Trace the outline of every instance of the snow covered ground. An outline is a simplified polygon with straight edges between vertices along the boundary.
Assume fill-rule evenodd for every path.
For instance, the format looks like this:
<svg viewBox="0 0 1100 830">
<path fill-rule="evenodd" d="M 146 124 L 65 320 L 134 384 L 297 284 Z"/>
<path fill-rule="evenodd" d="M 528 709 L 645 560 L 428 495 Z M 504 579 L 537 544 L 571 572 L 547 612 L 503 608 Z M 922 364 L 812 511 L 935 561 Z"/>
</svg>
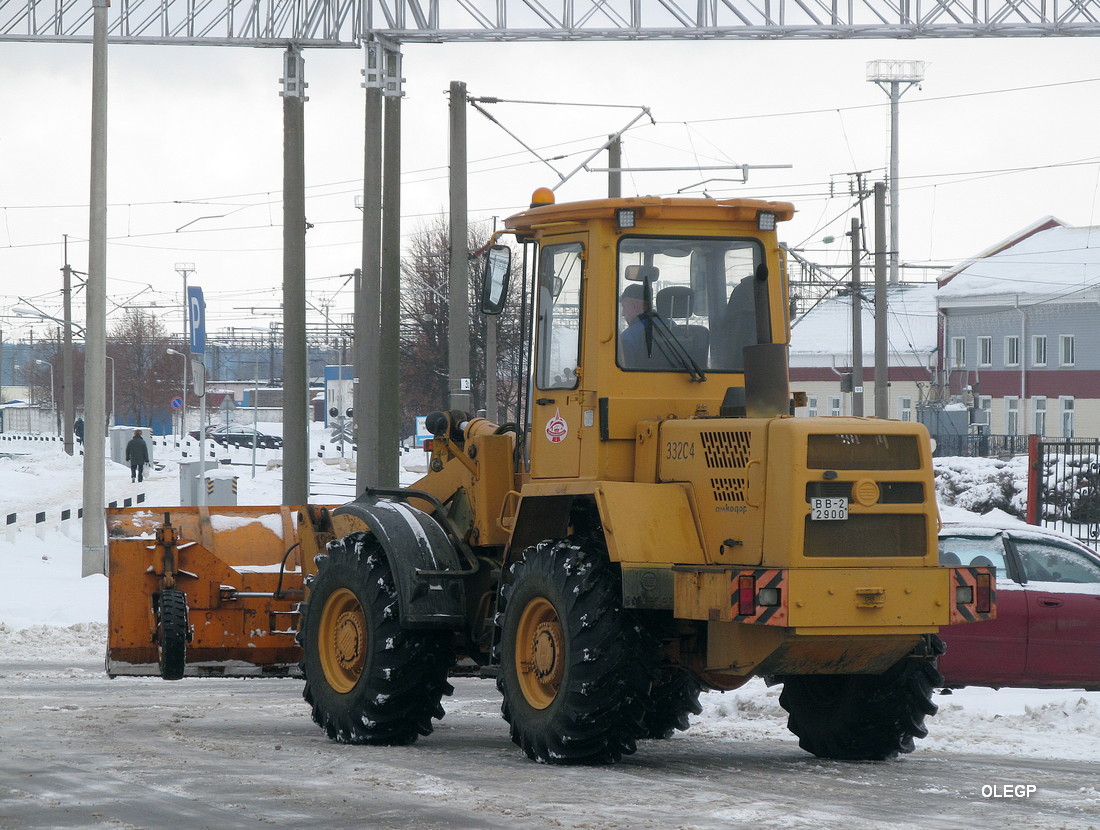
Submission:
<svg viewBox="0 0 1100 830">
<path fill-rule="evenodd" d="M 80 504 L 81 459 L 67 457 L 55 446 L 28 445 L 7 445 L 4 450 L 27 453 L 15 458 L 0 458 L 1 514 L 17 513 L 21 521 L 3 531 L 0 548 L 0 662 L 88 663 L 89 657 L 100 658 L 105 650 L 107 581 L 105 576 L 80 577 L 80 525 L 76 519 L 34 525 L 33 513 L 46 510 L 51 517 Z M 993 690 L 970 688 L 936 696 L 941 712 L 929 722 L 930 736 L 917 746 L 952 753 L 1094 762 L 1100 726 L 1100 693 L 1077 690 Z M 785 714 L 778 706 L 778 691 L 756 682 L 734 693 L 704 695 L 704 713 L 693 720 L 692 736 L 793 741 L 785 726 Z M 162 469 L 151 471 L 143 484 L 131 484 L 126 467 L 108 465 L 107 500 L 120 500 L 143 492 L 148 505 L 179 504 L 178 453 L 159 449 L 154 453 Z M 279 504 L 281 488 L 280 471 L 259 466 L 253 480 L 250 466 L 237 466 L 240 504 Z M 340 502 L 352 495 L 347 483 L 354 477 L 338 463 L 327 464 L 315 458 L 311 472 L 311 491 L 330 494 L 312 499 L 322 503 Z M 406 455 L 403 462 L 412 465 L 422 461 L 419 451 Z M 949 518 L 959 521 L 970 514 L 952 507 Z M 1091 794 L 1100 813 L 1100 790 Z M 327 434 L 317 431 L 314 443 L 321 443 Z M 408 472 L 403 478 L 411 482 L 417 475 Z"/>
</svg>

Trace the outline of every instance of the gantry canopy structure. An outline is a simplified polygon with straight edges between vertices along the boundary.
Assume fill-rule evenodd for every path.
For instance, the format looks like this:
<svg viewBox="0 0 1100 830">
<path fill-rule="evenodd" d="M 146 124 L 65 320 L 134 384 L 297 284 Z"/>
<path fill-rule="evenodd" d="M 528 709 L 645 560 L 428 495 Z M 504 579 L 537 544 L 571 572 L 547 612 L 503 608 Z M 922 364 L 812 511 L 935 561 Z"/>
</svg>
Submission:
<svg viewBox="0 0 1100 830">
<path fill-rule="evenodd" d="M 113 0 L 109 10 L 109 38 L 112 43 L 175 44 L 284 47 L 289 43 L 311 47 L 354 48 L 373 38 L 394 44 L 438 42 L 735 39 L 875 39 L 1084 36 L 1100 36 L 1100 0 Z M 92 41 L 92 0 L 0 0 L 0 41 Z"/>
</svg>

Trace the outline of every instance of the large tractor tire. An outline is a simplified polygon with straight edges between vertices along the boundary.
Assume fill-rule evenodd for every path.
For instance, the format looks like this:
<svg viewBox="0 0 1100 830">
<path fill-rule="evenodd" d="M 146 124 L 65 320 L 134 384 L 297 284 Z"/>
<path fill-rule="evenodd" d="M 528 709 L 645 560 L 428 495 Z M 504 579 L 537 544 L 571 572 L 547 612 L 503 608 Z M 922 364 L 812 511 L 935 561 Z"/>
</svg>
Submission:
<svg viewBox="0 0 1100 830">
<path fill-rule="evenodd" d="M 186 646 L 189 636 L 188 610 L 185 592 L 174 589 L 168 589 L 160 592 L 157 597 L 157 638 L 159 673 L 164 680 L 180 680 L 184 675 L 186 660 Z"/>
<path fill-rule="evenodd" d="M 558 764 L 611 764 L 636 750 L 636 739 L 643 736 L 650 673 L 641 629 L 621 604 L 620 579 L 601 544 L 590 540 L 546 541 L 525 551 L 502 586 L 498 615 L 500 672 L 497 683 L 503 695 L 502 715 L 510 725 L 511 740 L 536 762 Z"/>
<path fill-rule="evenodd" d="M 683 731 L 689 729 L 689 715 L 703 712 L 699 700 L 703 687 L 692 674 L 683 669 L 671 668 L 662 671 L 654 680 L 649 697 L 649 709 L 644 717 L 645 737 L 651 739 L 665 739 L 671 737 L 676 730 Z"/>
<path fill-rule="evenodd" d="M 925 718 L 936 713 L 938 708 L 932 701 L 933 688 L 943 682 L 932 657 L 909 656 L 881 675 L 802 675 L 785 677 L 779 704 L 789 713 L 788 727 L 798 738 L 802 748 L 818 757 L 843 760 L 885 760 L 914 750 L 914 739 L 926 737 Z"/>
<path fill-rule="evenodd" d="M 432 720 L 444 717 L 440 698 L 453 692 L 446 675 L 454 660 L 451 631 L 405 629 L 400 625 L 397 593 L 389 559 L 371 534 L 356 533 L 328 544 L 327 553 L 317 556 L 318 573 L 309 581 L 309 600 L 302 605 L 298 641 L 304 652 L 300 666 L 305 677 L 304 697 L 312 708 L 312 718 L 334 741 L 351 744 L 406 745 L 433 732 Z"/>
</svg>

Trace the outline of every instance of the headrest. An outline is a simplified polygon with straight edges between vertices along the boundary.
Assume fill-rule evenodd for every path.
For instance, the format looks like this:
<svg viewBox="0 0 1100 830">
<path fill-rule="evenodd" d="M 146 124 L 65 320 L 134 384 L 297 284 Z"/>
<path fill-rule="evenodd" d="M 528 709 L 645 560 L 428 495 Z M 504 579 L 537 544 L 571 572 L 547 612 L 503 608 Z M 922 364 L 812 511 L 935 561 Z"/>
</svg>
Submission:
<svg viewBox="0 0 1100 830">
<path fill-rule="evenodd" d="M 670 286 L 660 290 L 655 297 L 655 307 L 658 314 L 666 319 L 679 318 L 688 318 L 692 316 L 694 301 L 694 291 L 688 286 Z"/>
</svg>

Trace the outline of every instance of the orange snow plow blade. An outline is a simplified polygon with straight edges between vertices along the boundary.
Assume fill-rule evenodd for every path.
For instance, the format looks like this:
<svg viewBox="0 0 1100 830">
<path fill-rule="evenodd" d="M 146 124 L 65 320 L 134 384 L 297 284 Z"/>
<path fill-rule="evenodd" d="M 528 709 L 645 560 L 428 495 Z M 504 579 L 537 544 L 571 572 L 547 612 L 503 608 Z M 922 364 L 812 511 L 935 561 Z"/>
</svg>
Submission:
<svg viewBox="0 0 1100 830">
<path fill-rule="evenodd" d="M 106 509 L 109 549 L 109 584 L 107 674 L 134 676 L 278 676 L 296 673 L 301 651 L 295 641 L 298 605 L 303 598 L 303 561 L 312 572 L 314 556 L 332 536 L 328 508 L 312 505 L 306 508 L 284 506 L 139 508 Z M 176 622 L 162 620 L 161 604 L 166 618 L 177 614 Z M 171 593 L 173 602 L 161 599 Z"/>
</svg>

